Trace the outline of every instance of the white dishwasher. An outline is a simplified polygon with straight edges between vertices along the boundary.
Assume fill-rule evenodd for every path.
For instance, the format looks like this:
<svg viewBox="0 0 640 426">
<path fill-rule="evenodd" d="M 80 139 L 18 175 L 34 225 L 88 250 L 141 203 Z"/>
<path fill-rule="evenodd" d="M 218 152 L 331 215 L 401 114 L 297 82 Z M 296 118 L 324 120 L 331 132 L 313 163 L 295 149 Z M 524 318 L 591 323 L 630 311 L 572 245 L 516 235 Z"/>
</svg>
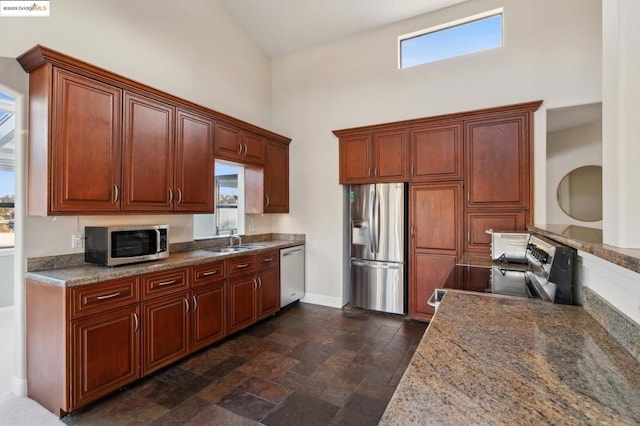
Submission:
<svg viewBox="0 0 640 426">
<path fill-rule="evenodd" d="M 301 299 L 305 293 L 305 245 L 293 246 L 295 247 L 285 248 L 280 250 L 280 276 L 281 298 L 280 306 L 283 307 Z"/>
</svg>

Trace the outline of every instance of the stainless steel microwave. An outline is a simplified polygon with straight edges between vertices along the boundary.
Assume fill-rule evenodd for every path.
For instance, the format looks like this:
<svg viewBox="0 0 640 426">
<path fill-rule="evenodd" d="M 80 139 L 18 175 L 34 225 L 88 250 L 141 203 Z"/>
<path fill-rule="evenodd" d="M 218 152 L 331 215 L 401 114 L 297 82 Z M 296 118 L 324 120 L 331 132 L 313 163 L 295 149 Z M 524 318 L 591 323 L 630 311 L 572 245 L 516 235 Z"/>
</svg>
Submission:
<svg viewBox="0 0 640 426">
<path fill-rule="evenodd" d="M 135 226 L 105 226 L 85 227 L 85 262 L 106 266 L 114 266 L 169 257 L 169 225 L 137 225 Z"/>
</svg>

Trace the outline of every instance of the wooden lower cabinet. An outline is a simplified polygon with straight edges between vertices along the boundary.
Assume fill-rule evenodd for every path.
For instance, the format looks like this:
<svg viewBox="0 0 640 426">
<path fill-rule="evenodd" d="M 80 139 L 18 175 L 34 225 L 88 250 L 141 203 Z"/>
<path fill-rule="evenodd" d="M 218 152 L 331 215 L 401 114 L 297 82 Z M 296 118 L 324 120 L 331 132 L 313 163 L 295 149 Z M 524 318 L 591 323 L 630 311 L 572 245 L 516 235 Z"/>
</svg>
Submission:
<svg viewBox="0 0 640 426">
<path fill-rule="evenodd" d="M 140 310 L 138 305 L 128 307 L 113 312 L 71 322 L 71 365 L 72 376 L 71 381 L 71 409 L 82 406 L 103 396 L 107 393 L 127 384 L 140 377 Z"/>
<path fill-rule="evenodd" d="M 143 330 L 142 339 L 143 343 L 142 360 L 142 374 L 146 375 L 163 367 L 189 354 L 189 314 L 190 308 L 189 293 L 182 293 L 177 295 L 173 295 L 142 303 L 142 316 Z"/>
<path fill-rule="evenodd" d="M 226 334 L 225 322 L 226 312 L 226 280 L 201 287 L 192 291 L 191 301 L 192 303 L 192 325 L 190 350 L 194 351 L 202 348 L 223 338 Z"/>
<path fill-rule="evenodd" d="M 412 318 L 429 321 L 435 313 L 435 309 L 427 304 L 428 301 L 434 292 L 436 288 L 440 288 L 451 272 L 456 262 L 456 256 L 420 253 L 414 253 L 411 260 L 413 265 L 410 280 L 409 297 L 409 313 Z"/>
<path fill-rule="evenodd" d="M 227 333 L 233 333 L 242 329 L 254 323 L 257 319 L 256 311 L 257 291 L 257 282 L 255 274 L 252 273 L 235 278 L 229 280 L 228 301 L 229 311 Z"/>
<path fill-rule="evenodd" d="M 258 273 L 257 319 L 261 319 L 274 314 L 280 309 L 280 295 L 279 270 L 276 268 L 272 268 Z"/>
</svg>

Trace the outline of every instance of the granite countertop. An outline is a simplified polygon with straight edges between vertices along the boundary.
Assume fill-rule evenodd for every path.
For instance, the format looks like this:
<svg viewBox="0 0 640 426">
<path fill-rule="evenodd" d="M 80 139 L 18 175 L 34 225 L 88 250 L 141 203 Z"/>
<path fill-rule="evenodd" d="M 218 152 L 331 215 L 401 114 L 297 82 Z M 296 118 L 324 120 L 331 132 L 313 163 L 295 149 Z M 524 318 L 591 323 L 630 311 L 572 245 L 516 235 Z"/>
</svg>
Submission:
<svg viewBox="0 0 640 426">
<path fill-rule="evenodd" d="M 385 425 L 451 424 L 640 424 L 640 365 L 582 307 L 562 305 L 527 299 L 505 298 L 493 295 L 471 294 L 450 291 L 446 294 L 415 353 L 380 422 Z"/>
<path fill-rule="evenodd" d="M 29 272 L 25 275 L 29 279 L 61 287 L 68 287 L 93 283 L 136 275 L 167 270 L 180 267 L 195 265 L 242 255 L 253 254 L 274 249 L 286 248 L 304 244 L 304 241 L 294 240 L 272 240 L 258 242 L 262 246 L 238 252 L 222 253 L 204 249 L 172 253 L 168 258 L 152 261 L 112 267 L 107 267 L 88 264 L 66 268 L 52 269 Z"/>
<path fill-rule="evenodd" d="M 529 227 L 530 231 L 540 234 L 581 251 L 587 252 L 610 262 L 631 270 L 640 273 L 640 249 L 626 248 L 621 248 L 609 245 L 603 243 L 602 229 L 591 228 L 574 225 L 537 224 Z"/>
</svg>

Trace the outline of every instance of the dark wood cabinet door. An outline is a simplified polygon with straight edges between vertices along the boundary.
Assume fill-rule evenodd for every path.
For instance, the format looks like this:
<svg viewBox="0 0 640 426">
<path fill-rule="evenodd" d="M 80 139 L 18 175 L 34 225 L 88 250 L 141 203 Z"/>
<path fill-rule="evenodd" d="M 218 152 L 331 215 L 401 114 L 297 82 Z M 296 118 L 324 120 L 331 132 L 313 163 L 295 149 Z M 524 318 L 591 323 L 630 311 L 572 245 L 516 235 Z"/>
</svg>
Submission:
<svg viewBox="0 0 640 426">
<path fill-rule="evenodd" d="M 452 182 L 444 184 L 419 184 L 410 186 L 410 246 L 413 251 L 419 250 L 431 253 L 448 254 L 456 256 L 460 254 L 462 233 L 462 182 Z"/>
<path fill-rule="evenodd" d="M 508 116 L 465 123 L 465 138 L 467 198 L 467 206 L 472 207 L 528 209 L 530 200 L 530 158 L 528 114 L 517 114 Z"/>
<path fill-rule="evenodd" d="M 456 260 L 455 256 L 428 254 L 426 253 L 414 253 L 412 257 L 412 270 L 410 279 L 409 300 L 409 313 L 412 318 L 423 320 L 430 320 L 435 312 L 434 308 L 428 305 L 428 301 L 434 292 L 436 288 L 440 288 L 455 266 Z"/>
<path fill-rule="evenodd" d="M 369 135 L 361 136 L 347 137 L 340 139 L 339 145 L 340 182 L 342 184 L 357 184 L 370 183 L 374 181 L 372 173 L 373 154 L 372 149 L 372 137 Z"/>
<path fill-rule="evenodd" d="M 121 90 L 103 83 L 58 69 L 54 67 L 53 110 L 50 118 L 52 122 L 50 174 L 50 212 L 63 214 L 93 212 L 114 212 L 120 210 L 120 204 L 116 198 L 121 182 L 120 178 L 121 150 Z M 31 152 L 31 156 L 43 156 L 47 154 Z"/>
<path fill-rule="evenodd" d="M 229 311 L 228 316 L 228 323 L 227 334 L 233 333 L 242 329 L 252 324 L 256 321 L 256 309 L 257 297 L 256 293 L 257 283 L 255 274 L 251 274 L 236 278 L 230 279 L 228 285 L 229 287 L 228 292 L 229 296 L 227 302 Z"/>
<path fill-rule="evenodd" d="M 482 211 L 467 211 L 465 215 L 465 225 L 467 233 L 465 247 L 467 251 L 490 252 L 491 242 L 491 236 L 484 231 L 491 229 L 495 231 L 521 231 L 525 230 L 525 210 L 516 211 L 490 210 L 483 209 Z"/>
<path fill-rule="evenodd" d="M 409 148 L 407 134 L 405 131 L 396 131 L 394 132 L 378 133 L 374 135 L 374 168 L 373 175 L 376 182 L 393 182 L 391 183 L 405 182 L 409 180 L 408 164 L 409 162 Z"/>
<path fill-rule="evenodd" d="M 242 131 L 238 128 L 219 122 L 215 122 L 214 151 L 215 156 L 234 161 L 241 160 L 244 151 Z"/>
<path fill-rule="evenodd" d="M 226 333 L 225 323 L 226 309 L 226 281 L 224 280 L 217 283 L 207 285 L 192 292 L 192 316 L 191 351 L 197 350 L 223 338 Z"/>
<path fill-rule="evenodd" d="M 462 123 L 453 123 L 449 124 L 436 124 L 412 130 L 411 141 L 411 182 L 421 182 L 451 180 L 461 180 L 463 176 L 463 138 Z"/>
<path fill-rule="evenodd" d="M 269 268 L 258 273 L 258 308 L 257 317 L 260 319 L 276 313 L 280 307 L 280 297 L 279 268 Z"/>
<path fill-rule="evenodd" d="M 262 137 L 245 131 L 243 134 L 243 140 L 244 146 L 243 150 L 242 161 L 244 162 L 261 165 L 265 164 L 265 139 Z"/>
<path fill-rule="evenodd" d="M 143 329 L 142 340 L 143 344 L 142 355 L 142 375 L 146 375 L 163 367 L 187 355 L 189 351 L 189 313 L 192 305 L 188 297 L 189 293 L 182 294 L 170 296 L 147 302 L 142 302 L 142 319 Z"/>
<path fill-rule="evenodd" d="M 71 327 L 71 401 L 71 409 L 84 405 L 101 397 L 131 382 L 140 377 L 140 337 L 139 328 L 140 324 L 139 309 L 137 304 L 130 307 L 72 322 Z"/>
<path fill-rule="evenodd" d="M 265 193 L 264 208 L 264 213 L 289 213 L 289 149 L 288 145 L 267 141 L 266 146 L 264 173 L 264 189 Z"/>
<path fill-rule="evenodd" d="M 173 190 L 174 176 L 174 121 L 175 111 L 173 107 L 153 99 L 144 97 L 136 94 L 125 92 L 124 113 L 123 178 L 122 209 L 126 211 L 172 211 L 173 200 L 177 195 Z"/>
<path fill-rule="evenodd" d="M 204 213 L 214 211 L 214 165 L 213 144 L 214 122 L 211 118 L 182 109 L 177 110 L 177 125 L 175 155 L 175 161 L 174 210 L 181 212 Z"/>
</svg>

